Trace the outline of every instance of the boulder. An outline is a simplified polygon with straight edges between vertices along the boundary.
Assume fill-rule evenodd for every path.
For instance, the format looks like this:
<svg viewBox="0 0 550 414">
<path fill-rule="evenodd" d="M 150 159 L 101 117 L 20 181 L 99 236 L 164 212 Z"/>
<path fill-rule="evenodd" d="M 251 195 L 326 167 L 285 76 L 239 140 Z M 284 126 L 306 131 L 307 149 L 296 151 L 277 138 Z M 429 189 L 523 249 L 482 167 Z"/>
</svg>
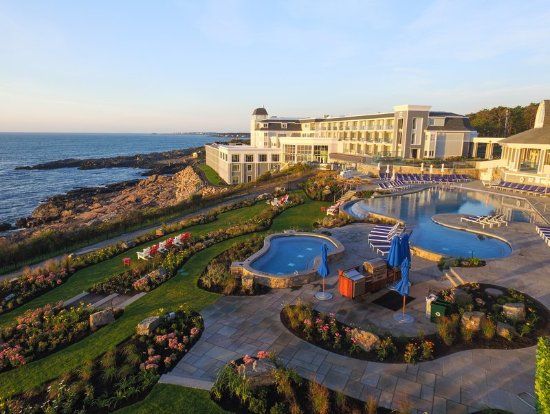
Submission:
<svg viewBox="0 0 550 414">
<path fill-rule="evenodd" d="M 492 288 L 486 288 L 485 291 L 485 293 L 492 297 L 496 298 L 503 295 L 503 293 L 500 289 Z"/>
<path fill-rule="evenodd" d="M 261 386 L 269 386 L 275 384 L 274 372 L 276 368 L 275 364 L 270 359 L 259 359 L 247 364 L 242 364 L 238 366 L 238 371 L 244 378 L 248 379 L 249 385 L 253 388 Z"/>
<path fill-rule="evenodd" d="M 252 290 L 254 286 L 254 277 L 252 276 L 243 276 L 241 279 L 242 288 L 246 290 Z"/>
<path fill-rule="evenodd" d="M 149 335 L 160 325 L 161 321 L 160 317 L 156 316 L 151 316 L 141 321 L 136 327 L 136 333 L 139 335 Z"/>
<path fill-rule="evenodd" d="M 497 322 L 497 334 L 500 336 L 509 340 L 513 340 L 512 339 L 517 333 L 514 327 L 508 324 L 501 322 Z"/>
<path fill-rule="evenodd" d="M 99 311 L 94 313 L 89 316 L 89 322 L 91 330 L 96 330 L 101 327 L 111 323 L 115 321 L 114 314 L 111 309 L 104 309 L 106 310 Z"/>
<path fill-rule="evenodd" d="M 351 333 L 351 336 L 364 351 L 369 352 L 377 346 L 380 342 L 380 338 L 376 334 L 366 331 L 361 330 L 356 328 L 354 328 Z"/>
<path fill-rule="evenodd" d="M 479 331 L 481 326 L 482 320 L 484 320 L 486 316 L 483 312 L 475 311 L 469 312 L 464 312 L 461 319 L 461 324 L 466 328 L 475 332 Z"/>
<path fill-rule="evenodd" d="M 505 316 L 509 319 L 515 321 L 524 321 L 526 317 L 526 312 L 524 303 L 505 303 L 502 309 Z"/>
</svg>

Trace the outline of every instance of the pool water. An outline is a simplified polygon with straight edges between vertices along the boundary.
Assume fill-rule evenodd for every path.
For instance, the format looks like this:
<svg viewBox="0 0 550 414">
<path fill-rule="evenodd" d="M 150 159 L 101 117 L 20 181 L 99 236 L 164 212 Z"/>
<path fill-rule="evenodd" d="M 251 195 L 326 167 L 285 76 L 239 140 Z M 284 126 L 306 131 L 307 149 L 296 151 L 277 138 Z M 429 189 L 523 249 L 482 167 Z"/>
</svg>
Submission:
<svg viewBox="0 0 550 414">
<path fill-rule="evenodd" d="M 290 274 L 307 270 L 313 268 L 315 257 L 321 256 L 321 246 L 326 243 L 329 253 L 335 249 L 335 245 L 329 241 L 320 237 L 296 235 L 297 236 L 282 236 L 270 238 L 270 246 L 266 253 L 254 260 L 250 265 L 252 268 L 263 272 L 277 275 Z"/>
<path fill-rule="evenodd" d="M 518 207 L 526 208 L 521 200 L 496 196 L 481 192 L 435 188 L 431 188 L 418 192 L 400 196 L 384 197 L 368 200 L 359 201 L 350 207 L 349 212 L 354 215 L 361 216 L 370 211 L 403 219 L 412 230 L 411 240 L 412 244 L 431 251 L 452 256 L 461 257 L 499 258 L 508 256 L 511 252 L 510 246 L 501 240 L 445 227 L 434 223 L 431 218 L 437 214 L 452 214 L 485 215 L 495 213 L 505 214 L 507 221 L 529 221 L 529 214 Z"/>
</svg>

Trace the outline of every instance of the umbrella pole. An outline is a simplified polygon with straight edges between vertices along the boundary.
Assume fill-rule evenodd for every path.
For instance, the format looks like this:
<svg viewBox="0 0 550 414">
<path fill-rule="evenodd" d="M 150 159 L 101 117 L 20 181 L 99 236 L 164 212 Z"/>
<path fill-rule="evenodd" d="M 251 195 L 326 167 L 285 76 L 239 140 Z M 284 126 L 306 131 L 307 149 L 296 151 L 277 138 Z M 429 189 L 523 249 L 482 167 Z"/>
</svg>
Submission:
<svg viewBox="0 0 550 414">
<path fill-rule="evenodd" d="M 405 313 L 406 297 L 407 296 L 403 296 L 403 303 L 402 312 L 404 318 Z"/>
</svg>

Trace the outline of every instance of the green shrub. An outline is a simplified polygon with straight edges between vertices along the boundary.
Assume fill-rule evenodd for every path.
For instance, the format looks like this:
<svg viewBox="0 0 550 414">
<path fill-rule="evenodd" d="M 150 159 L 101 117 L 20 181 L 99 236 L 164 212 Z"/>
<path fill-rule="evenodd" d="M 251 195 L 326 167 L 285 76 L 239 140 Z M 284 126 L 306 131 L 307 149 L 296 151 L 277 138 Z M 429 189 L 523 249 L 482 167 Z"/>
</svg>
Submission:
<svg viewBox="0 0 550 414">
<path fill-rule="evenodd" d="M 389 358 L 393 356 L 397 353 L 397 349 L 393 342 L 392 338 L 389 336 L 381 340 L 376 349 L 377 356 L 380 361 L 384 361 Z"/>
<path fill-rule="evenodd" d="M 325 387 L 321 385 L 314 381 L 309 382 L 309 399 L 311 403 L 311 407 L 314 414 L 329 414 L 330 410 L 330 397 L 329 390 Z"/>
<path fill-rule="evenodd" d="M 441 339 L 447 346 L 451 346 L 454 342 L 457 336 L 457 332 L 459 320 L 459 314 L 454 314 L 448 317 L 441 317 L 437 319 L 437 330 L 438 334 Z"/>
<path fill-rule="evenodd" d="M 496 333 L 496 325 L 491 318 L 483 318 L 481 319 L 480 330 L 481 334 L 484 339 L 488 340 L 492 340 L 494 337 Z"/>
<path fill-rule="evenodd" d="M 420 352 L 420 347 L 414 342 L 410 342 L 406 345 L 405 350 L 403 356 L 405 364 L 406 363 L 414 364 L 419 360 Z"/>
<path fill-rule="evenodd" d="M 537 348 L 536 357 L 535 391 L 537 399 L 537 412 L 541 413 L 550 413 L 550 337 L 546 336 L 547 337 L 539 337 Z"/>
</svg>

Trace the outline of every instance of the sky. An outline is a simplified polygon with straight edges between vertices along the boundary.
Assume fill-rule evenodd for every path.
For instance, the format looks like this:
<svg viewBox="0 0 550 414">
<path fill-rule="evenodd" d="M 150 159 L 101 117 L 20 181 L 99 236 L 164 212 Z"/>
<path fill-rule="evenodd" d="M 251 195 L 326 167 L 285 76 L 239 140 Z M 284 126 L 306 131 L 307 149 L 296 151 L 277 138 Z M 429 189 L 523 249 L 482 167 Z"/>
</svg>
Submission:
<svg viewBox="0 0 550 414">
<path fill-rule="evenodd" d="M 307 116 L 360 114 L 391 111 L 395 104 L 426 104 L 437 110 L 467 113 L 488 107 L 524 105 L 550 97 L 550 2 L 544 1 L 350 0 L 327 1 L 321 0 L 256 1 L 224 0 L 103 0 L 85 1 L 63 0 L 0 0 L 0 131 L 67 132 L 137 132 L 248 131 L 251 111 L 264 105 L 272 116 Z"/>
</svg>

